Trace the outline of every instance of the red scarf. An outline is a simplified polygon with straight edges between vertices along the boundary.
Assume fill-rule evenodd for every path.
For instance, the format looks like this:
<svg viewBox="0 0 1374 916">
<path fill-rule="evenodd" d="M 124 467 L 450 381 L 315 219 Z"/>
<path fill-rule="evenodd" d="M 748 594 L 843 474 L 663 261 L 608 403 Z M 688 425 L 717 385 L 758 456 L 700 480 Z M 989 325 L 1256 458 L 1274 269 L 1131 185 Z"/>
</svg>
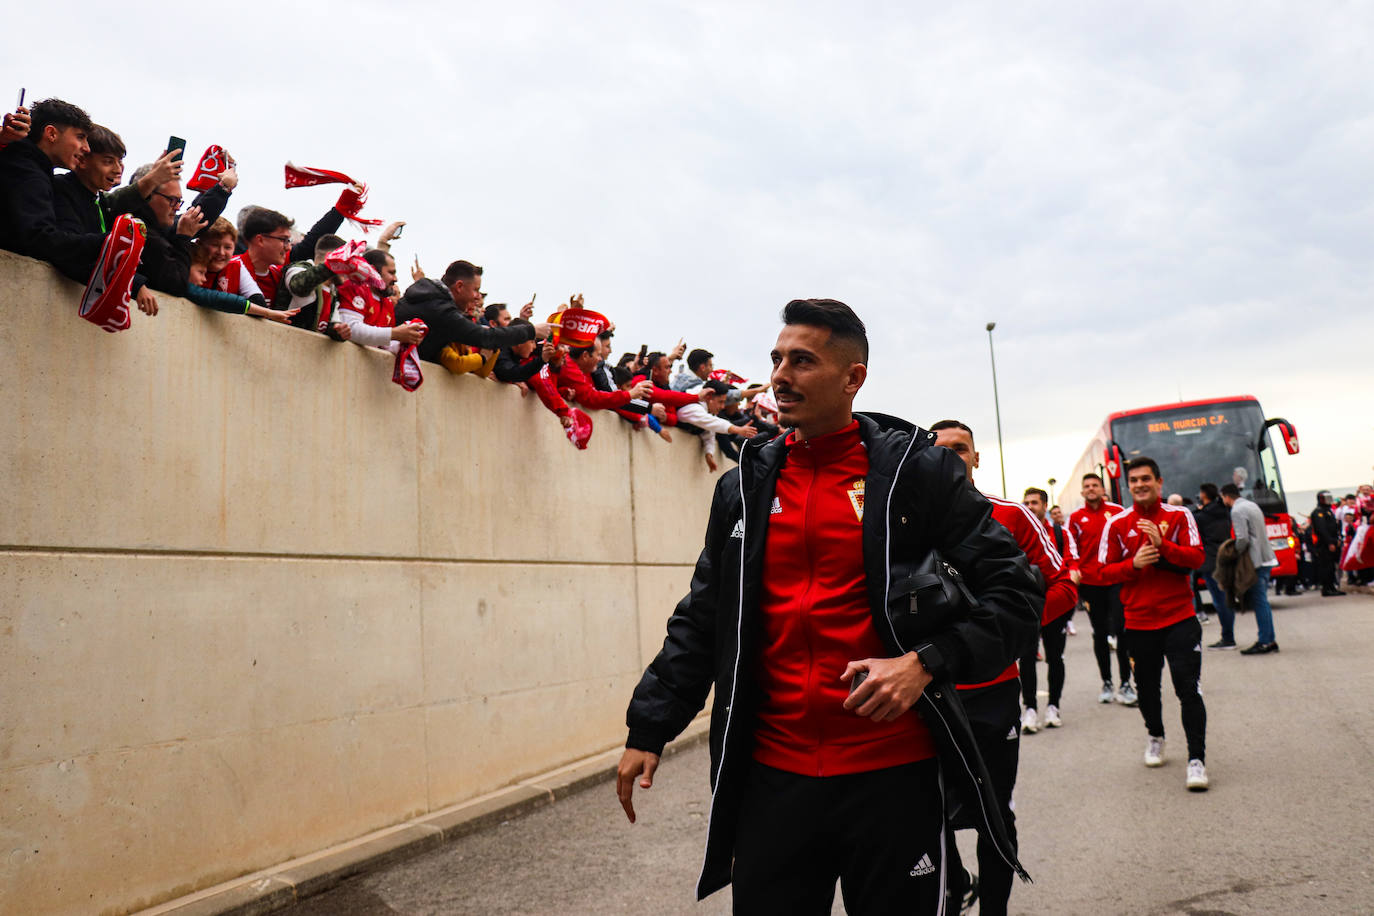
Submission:
<svg viewBox="0 0 1374 916">
<path fill-rule="evenodd" d="M 362 218 L 360 212 L 367 199 L 367 185 L 356 181 L 344 173 L 326 169 L 299 167 L 288 161 L 285 166 L 285 185 L 287 189 L 325 184 L 340 183 L 362 186 L 361 193 L 350 187 L 344 190 L 336 204 L 336 208 L 365 232 L 373 227 L 382 225 L 382 221 Z"/>
<path fill-rule="evenodd" d="M 407 391 L 412 392 L 418 389 L 424 381 L 417 351 L 417 344 L 408 344 L 403 346 L 396 356 L 392 380 Z M 416 325 L 427 333 L 427 325 L 421 319 L 412 319 L 402 326 Z"/>
<path fill-rule="evenodd" d="M 125 214 L 118 217 L 106 238 L 79 307 L 79 315 L 108 332 L 114 333 L 130 328 L 130 296 L 131 286 L 146 238 L 146 227 L 142 221 Z"/>
</svg>

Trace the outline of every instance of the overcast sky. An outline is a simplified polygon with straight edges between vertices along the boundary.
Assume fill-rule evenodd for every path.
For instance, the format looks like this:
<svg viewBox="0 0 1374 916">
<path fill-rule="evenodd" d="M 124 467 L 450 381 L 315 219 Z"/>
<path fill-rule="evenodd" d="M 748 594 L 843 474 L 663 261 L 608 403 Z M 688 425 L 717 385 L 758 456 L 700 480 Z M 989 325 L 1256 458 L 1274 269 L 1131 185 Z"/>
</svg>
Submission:
<svg viewBox="0 0 1374 916">
<path fill-rule="evenodd" d="M 459 256 L 484 264 L 490 300 L 523 303 L 536 290 L 542 315 L 576 291 L 618 323 L 620 349 L 665 348 L 681 337 L 745 376 L 764 376 L 781 306 L 794 297 L 839 297 L 866 321 L 873 343 L 869 381 L 857 404 L 925 423 L 952 415 L 973 425 L 983 457 L 981 486 L 1000 490 L 986 322 L 994 320 L 1009 490 L 1064 477 L 1108 412 L 1174 400 L 1248 393 L 1298 426 L 1304 452 L 1280 462 L 1290 489 L 1348 485 L 1374 477 L 1374 370 L 1369 369 L 1374 279 L 1374 12 L 1365 4 L 646 3 L 332 4 L 306 14 L 278 4 L 187 5 L 173 22 L 162 5 L 72 3 L 60 15 L 86 24 L 64 32 L 62 53 L 53 53 L 53 8 L 28 3 L 6 12 L 11 42 L 0 69 L 33 100 L 53 95 L 78 103 L 128 142 L 131 167 L 156 155 L 171 133 L 188 139 L 188 158 L 219 142 L 239 159 L 242 182 L 229 210 L 254 202 L 285 210 L 306 227 L 335 200 L 332 188 L 283 190 L 283 162 L 342 170 L 371 184 L 368 215 L 408 221 L 399 259 L 418 254 L 431 275 Z"/>
</svg>

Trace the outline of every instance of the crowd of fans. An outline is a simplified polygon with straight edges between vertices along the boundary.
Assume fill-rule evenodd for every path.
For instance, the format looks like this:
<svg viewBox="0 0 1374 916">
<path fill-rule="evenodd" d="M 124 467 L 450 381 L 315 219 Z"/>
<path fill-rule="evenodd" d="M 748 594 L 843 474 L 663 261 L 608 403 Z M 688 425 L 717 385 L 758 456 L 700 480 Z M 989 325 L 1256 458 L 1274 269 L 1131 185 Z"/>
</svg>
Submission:
<svg viewBox="0 0 1374 916">
<path fill-rule="evenodd" d="M 80 284 L 93 283 L 103 244 L 116 221 L 128 215 L 142 222 L 147 234 L 128 296 L 145 315 L 157 315 L 159 292 L 184 298 L 203 308 L 267 319 L 361 346 L 383 348 L 397 355 L 396 381 L 412 391 L 422 380 L 418 361 L 438 364 L 455 374 L 469 373 L 531 391 L 555 414 L 573 444 L 584 449 L 594 427 L 586 410 L 611 410 L 639 430 L 649 430 L 671 441 L 673 428 L 701 437 L 703 460 L 716 471 L 718 454 L 735 458 L 744 439 L 777 433 L 777 408 L 766 385 L 747 385 L 744 378 L 714 367 L 712 353 L 678 344 L 670 350 L 628 352 L 613 361 L 615 325 L 573 296 L 545 321 L 535 320 L 533 299 L 513 316 L 507 304 L 485 302 L 482 268 L 466 260 L 453 260 L 436 280 L 426 275 L 417 258 L 410 268 L 412 283 L 402 292 L 391 244 L 402 234 L 404 220 L 387 225 L 373 248 L 337 235 L 347 218 L 366 227 L 376 222 L 358 216 L 367 188 L 338 173 L 287 168 L 288 187 L 337 180 L 346 185 L 337 202 L 302 234 L 291 217 L 266 207 L 243 206 L 233 222 L 223 216 L 239 183 L 234 160 L 221 147 L 208 148 L 185 187 L 198 193 L 185 209 L 182 151 L 173 147 L 134 171 L 122 187 L 127 149 L 117 133 L 93 122 L 81 107 L 53 98 L 5 114 L 0 135 L 0 248 L 46 261 Z M 580 335 L 563 334 L 565 316 L 577 315 Z M 673 365 L 687 358 L 674 376 Z"/>
</svg>

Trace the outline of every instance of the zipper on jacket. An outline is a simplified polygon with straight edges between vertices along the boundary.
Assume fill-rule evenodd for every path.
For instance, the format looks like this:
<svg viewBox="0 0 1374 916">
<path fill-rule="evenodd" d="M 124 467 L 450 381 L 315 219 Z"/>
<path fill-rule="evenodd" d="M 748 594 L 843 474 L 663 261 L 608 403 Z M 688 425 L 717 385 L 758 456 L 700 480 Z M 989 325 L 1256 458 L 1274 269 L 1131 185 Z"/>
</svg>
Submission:
<svg viewBox="0 0 1374 916">
<path fill-rule="evenodd" d="M 745 471 L 744 464 L 747 449 L 741 446 L 737 467 L 741 505 L 740 525 L 741 529 L 737 611 L 735 653 L 730 698 L 726 708 L 727 712 L 726 722 L 722 734 L 720 763 L 716 775 L 708 817 L 707 837 L 702 864 L 697 883 L 699 887 L 704 877 L 711 847 L 711 828 L 716 810 L 717 798 L 725 771 L 726 759 L 728 752 L 730 731 L 739 679 L 739 663 L 742 653 L 742 626 L 744 595 L 744 577 L 747 535 L 747 504 L 744 488 Z"/>
</svg>

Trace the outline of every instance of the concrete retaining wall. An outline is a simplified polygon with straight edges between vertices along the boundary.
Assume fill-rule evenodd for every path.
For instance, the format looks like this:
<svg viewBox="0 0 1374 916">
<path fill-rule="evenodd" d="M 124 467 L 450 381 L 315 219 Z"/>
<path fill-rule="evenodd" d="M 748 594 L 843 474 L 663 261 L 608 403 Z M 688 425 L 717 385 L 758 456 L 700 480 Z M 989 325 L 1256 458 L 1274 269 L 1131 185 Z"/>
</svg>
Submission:
<svg viewBox="0 0 1374 916">
<path fill-rule="evenodd" d="M 112 335 L 76 317 L 79 288 L 41 264 L 0 251 L 0 429 L 0 465 L 9 470 L 0 508 L 0 913 L 123 914 L 486 792 L 622 741 L 624 706 L 699 551 L 713 481 L 688 435 L 669 445 L 601 413 L 589 450 L 575 453 L 551 415 L 512 388 L 426 366 L 426 384 L 413 395 L 390 382 L 390 356 L 248 318 L 212 313 L 166 295 L 155 319 L 136 313 L 132 330 Z"/>
</svg>

